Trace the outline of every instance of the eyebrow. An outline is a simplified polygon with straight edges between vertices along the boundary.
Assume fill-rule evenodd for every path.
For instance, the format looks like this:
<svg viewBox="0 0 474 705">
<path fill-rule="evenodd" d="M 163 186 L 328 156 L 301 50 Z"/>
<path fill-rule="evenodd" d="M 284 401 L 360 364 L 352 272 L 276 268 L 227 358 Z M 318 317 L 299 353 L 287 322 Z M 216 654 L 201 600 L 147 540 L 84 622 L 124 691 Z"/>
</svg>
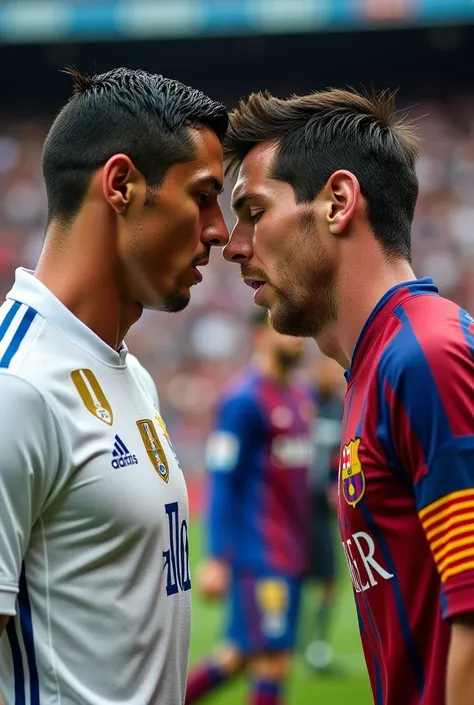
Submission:
<svg viewBox="0 0 474 705">
<path fill-rule="evenodd" d="M 237 197 L 232 200 L 231 206 L 233 213 L 238 213 L 249 199 L 261 197 L 261 194 L 254 192 L 247 192 L 249 193 L 244 193 Z"/>
<path fill-rule="evenodd" d="M 220 180 L 216 177 L 211 175 L 209 176 L 203 177 L 200 181 L 201 184 L 207 183 L 212 184 L 213 188 L 218 191 L 219 195 L 222 194 L 223 190 L 224 190 L 223 185 Z"/>
</svg>

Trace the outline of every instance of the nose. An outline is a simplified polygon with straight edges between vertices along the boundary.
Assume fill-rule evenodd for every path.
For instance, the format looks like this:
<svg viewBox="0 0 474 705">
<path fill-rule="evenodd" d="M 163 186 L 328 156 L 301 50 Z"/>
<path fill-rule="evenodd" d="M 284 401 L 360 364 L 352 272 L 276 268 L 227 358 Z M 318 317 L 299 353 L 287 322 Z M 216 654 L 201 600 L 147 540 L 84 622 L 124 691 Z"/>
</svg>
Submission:
<svg viewBox="0 0 474 705">
<path fill-rule="evenodd" d="M 202 240 L 207 247 L 217 246 L 215 247 L 222 247 L 226 245 L 229 239 L 229 232 L 219 205 L 217 204 L 211 215 L 208 222 L 203 229 Z"/>
<path fill-rule="evenodd" d="M 232 263 L 241 264 L 251 259 L 252 255 L 251 237 L 246 238 L 242 228 L 241 229 L 237 223 L 233 229 L 227 244 L 223 250 L 223 256 L 225 260 Z"/>
</svg>

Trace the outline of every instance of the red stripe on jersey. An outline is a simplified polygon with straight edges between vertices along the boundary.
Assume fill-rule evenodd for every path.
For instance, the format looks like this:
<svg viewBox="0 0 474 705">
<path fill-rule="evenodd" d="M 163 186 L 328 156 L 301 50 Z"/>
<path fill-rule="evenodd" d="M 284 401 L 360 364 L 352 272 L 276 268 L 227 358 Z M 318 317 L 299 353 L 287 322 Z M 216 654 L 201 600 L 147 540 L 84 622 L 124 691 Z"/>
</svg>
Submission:
<svg viewBox="0 0 474 705">
<path fill-rule="evenodd" d="M 474 431 L 472 417 L 465 413 L 465 409 L 472 407 L 472 356 L 459 322 L 459 307 L 451 301 L 437 297 L 425 296 L 421 306 L 419 301 L 417 306 L 405 305 L 405 311 L 414 332 L 422 348 L 436 385 L 440 399 L 445 411 L 453 436 L 471 435 Z M 427 340 L 433 340 L 433 321 L 443 319 L 443 345 L 425 345 Z M 449 374 L 445 373 L 448 365 L 454 370 Z"/>
</svg>

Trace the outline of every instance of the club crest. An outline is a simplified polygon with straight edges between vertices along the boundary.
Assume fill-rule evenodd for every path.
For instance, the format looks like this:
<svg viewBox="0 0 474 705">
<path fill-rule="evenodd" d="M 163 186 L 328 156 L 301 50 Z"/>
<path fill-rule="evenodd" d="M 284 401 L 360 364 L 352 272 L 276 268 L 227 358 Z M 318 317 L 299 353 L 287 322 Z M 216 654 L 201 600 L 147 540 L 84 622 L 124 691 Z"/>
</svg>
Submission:
<svg viewBox="0 0 474 705">
<path fill-rule="evenodd" d="M 347 503 L 353 507 L 361 500 L 365 492 L 365 478 L 359 457 L 360 438 L 357 438 L 349 442 L 349 444 L 343 446 L 341 466 L 342 474 L 342 485 L 343 495 Z"/>
</svg>

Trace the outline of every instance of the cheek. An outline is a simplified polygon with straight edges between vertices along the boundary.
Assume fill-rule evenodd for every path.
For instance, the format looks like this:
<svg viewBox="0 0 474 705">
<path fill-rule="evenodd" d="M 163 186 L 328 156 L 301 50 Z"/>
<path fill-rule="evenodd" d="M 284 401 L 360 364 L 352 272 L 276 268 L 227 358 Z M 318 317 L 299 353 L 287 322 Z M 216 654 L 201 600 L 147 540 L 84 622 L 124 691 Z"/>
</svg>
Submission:
<svg viewBox="0 0 474 705">
<path fill-rule="evenodd" d="M 178 212 L 167 217 L 156 217 L 153 223 L 149 223 L 146 236 L 147 248 L 150 255 L 165 262 L 171 260 L 189 260 L 194 255 L 200 240 L 200 226 L 199 215 L 194 212 L 180 212 L 177 206 Z"/>
<path fill-rule="evenodd" d="M 286 216 L 279 218 L 277 214 L 274 218 L 268 220 L 265 226 L 265 233 L 262 233 L 262 238 L 261 251 L 268 259 L 269 265 L 280 273 L 292 271 L 292 273 L 304 266 L 304 261 L 308 254 L 302 249 L 299 235 L 297 219 Z"/>
</svg>

